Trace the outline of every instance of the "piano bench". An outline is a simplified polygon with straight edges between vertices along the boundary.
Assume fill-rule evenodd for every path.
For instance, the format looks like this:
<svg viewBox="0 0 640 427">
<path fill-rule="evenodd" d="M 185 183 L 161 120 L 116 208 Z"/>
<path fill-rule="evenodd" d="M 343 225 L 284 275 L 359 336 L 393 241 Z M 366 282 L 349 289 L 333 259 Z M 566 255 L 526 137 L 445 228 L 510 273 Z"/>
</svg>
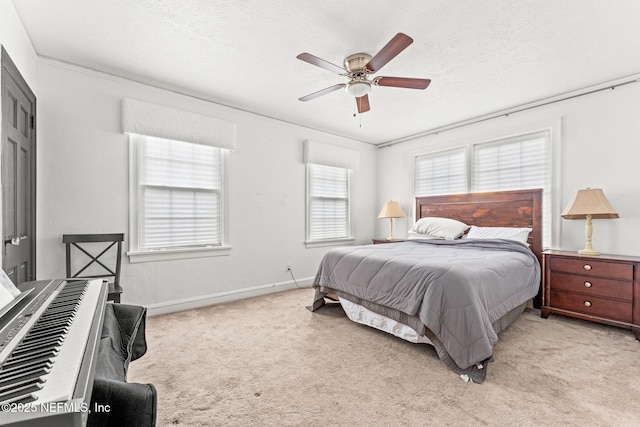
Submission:
<svg viewBox="0 0 640 427">
<path fill-rule="evenodd" d="M 155 426 L 157 409 L 157 392 L 153 384 L 128 383 L 126 379 L 129 362 L 144 356 L 147 349 L 145 333 L 146 308 L 132 305 L 107 303 L 105 307 L 104 323 L 100 342 L 90 407 L 92 411 L 88 416 L 87 426 Z M 95 408 L 108 408 L 108 411 L 96 411 Z"/>
</svg>

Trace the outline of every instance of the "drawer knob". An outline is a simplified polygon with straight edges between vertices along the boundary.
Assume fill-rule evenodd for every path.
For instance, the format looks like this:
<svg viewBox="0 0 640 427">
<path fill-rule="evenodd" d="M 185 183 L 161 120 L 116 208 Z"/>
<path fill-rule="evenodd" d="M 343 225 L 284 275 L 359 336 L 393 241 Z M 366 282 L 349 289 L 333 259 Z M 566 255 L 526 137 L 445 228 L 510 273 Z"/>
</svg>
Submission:
<svg viewBox="0 0 640 427">
<path fill-rule="evenodd" d="M 592 287 L 592 283 L 588 281 L 585 281 L 584 284 L 585 287 L 588 288 Z"/>
<path fill-rule="evenodd" d="M 588 264 L 584 264 L 586 265 L 583 265 L 583 269 L 588 271 L 589 270 L 593 269 L 592 268 L 592 266 Z"/>
<path fill-rule="evenodd" d="M 589 307 L 593 306 L 591 305 L 593 304 L 589 301 L 585 301 L 584 304 L 584 306 Z"/>
</svg>

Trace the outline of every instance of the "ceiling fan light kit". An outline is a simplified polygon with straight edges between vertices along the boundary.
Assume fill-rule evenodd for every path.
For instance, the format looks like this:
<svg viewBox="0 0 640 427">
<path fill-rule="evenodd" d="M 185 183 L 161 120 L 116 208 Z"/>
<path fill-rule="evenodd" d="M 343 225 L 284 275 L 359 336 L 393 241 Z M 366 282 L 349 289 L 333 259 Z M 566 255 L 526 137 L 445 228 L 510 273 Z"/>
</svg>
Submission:
<svg viewBox="0 0 640 427">
<path fill-rule="evenodd" d="M 355 99 L 359 114 L 370 110 L 368 94 L 372 90 L 372 85 L 403 88 L 418 89 L 423 90 L 427 88 L 431 81 L 430 79 L 423 79 L 396 77 L 378 77 L 369 81 L 369 75 L 378 71 L 392 59 L 409 46 L 414 41 L 404 33 L 398 33 L 374 56 L 364 53 L 353 54 L 343 60 L 344 68 L 338 66 L 308 53 L 299 54 L 296 58 L 348 78 L 348 82 L 332 86 L 299 98 L 300 101 L 308 101 L 344 87 L 346 92 Z"/>
<path fill-rule="evenodd" d="M 353 81 L 347 84 L 345 88 L 347 93 L 352 96 L 358 98 L 368 94 L 371 90 L 371 82 L 364 80 L 360 80 L 358 81 Z"/>
</svg>

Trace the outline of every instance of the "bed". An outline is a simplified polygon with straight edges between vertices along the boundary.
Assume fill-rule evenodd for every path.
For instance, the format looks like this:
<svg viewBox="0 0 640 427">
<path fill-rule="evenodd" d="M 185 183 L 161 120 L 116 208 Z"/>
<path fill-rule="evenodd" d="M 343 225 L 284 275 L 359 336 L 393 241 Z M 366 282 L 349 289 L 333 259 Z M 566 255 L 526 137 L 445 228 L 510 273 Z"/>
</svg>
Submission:
<svg viewBox="0 0 640 427">
<path fill-rule="evenodd" d="M 493 359 L 493 346 L 498 340 L 497 334 L 517 319 L 531 299 L 536 306 L 540 293 L 541 221 L 541 189 L 461 194 L 416 198 L 416 220 L 423 222 L 446 217 L 477 229 L 454 240 L 436 240 L 418 235 L 407 241 L 383 244 L 333 248 L 325 254 L 314 280 L 315 295 L 310 310 L 315 312 L 336 295 L 350 319 L 385 331 L 413 342 L 424 342 L 433 345 L 442 361 L 465 380 L 481 383 L 486 379 L 487 363 Z M 479 238 L 478 230 L 492 230 L 497 228 L 528 229 L 519 241 L 502 238 Z"/>
</svg>

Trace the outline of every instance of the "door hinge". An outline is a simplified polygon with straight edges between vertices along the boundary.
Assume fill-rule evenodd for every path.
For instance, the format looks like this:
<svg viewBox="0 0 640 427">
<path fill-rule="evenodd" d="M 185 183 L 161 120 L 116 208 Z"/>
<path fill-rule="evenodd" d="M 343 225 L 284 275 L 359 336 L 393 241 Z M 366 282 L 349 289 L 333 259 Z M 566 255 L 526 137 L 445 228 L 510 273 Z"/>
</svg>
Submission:
<svg viewBox="0 0 640 427">
<path fill-rule="evenodd" d="M 35 128 L 35 115 L 32 114 L 30 118 L 30 127 L 33 131 Z"/>
</svg>

